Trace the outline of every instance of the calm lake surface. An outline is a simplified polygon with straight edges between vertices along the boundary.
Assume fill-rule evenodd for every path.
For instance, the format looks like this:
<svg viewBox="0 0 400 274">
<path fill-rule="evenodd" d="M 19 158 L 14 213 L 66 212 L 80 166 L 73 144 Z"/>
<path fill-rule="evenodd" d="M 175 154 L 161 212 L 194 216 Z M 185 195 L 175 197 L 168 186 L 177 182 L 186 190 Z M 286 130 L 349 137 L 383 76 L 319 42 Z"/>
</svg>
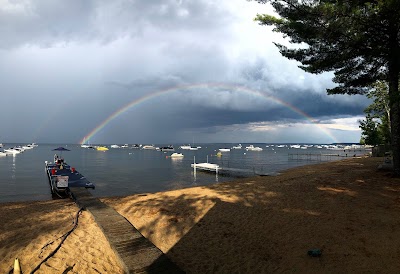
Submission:
<svg viewBox="0 0 400 274">
<path fill-rule="evenodd" d="M 55 153 L 52 149 L 62 146 L 71 150 L 60 153 L 66 162 L 83 174 L 88 180 L 95 184 L 96 188 L 90 191 L 97 197 L 108 196 L 120 196 L 140 193 L 164 191 L 234 180 L 238 177 L 254 176 L 254 172 L 266 174 L 273 174 L 292 167 L 316 163 L 320 161 L 297 160 L 295 156 L 292 160 L 288 155 L 289 153 L 300 154 L 317 154 L 362 155 L 368 152 L 364 150 L 345 151 L 341 150 L 329 150 L 325 148 L 308 147 L 307 149 L 296 149 L 289 146 L 279 147 L 269 144 L 257 144 L 252 145 L 261 147 L 264 151 L 246 151 L 245 147 L 250 144 L 242 144 L 244 148 L 222 153 L 221 157 L 216 156 L 219 148 L 231 148 L 234 144 L 196 144 L 203 147 L 196 151 L 183 150 L 179 149 L 180 144 L 174 145 L 176 151 L 184 154 L 184 159 L 173 159 L 168 157 L 172 152 L 126 148 L 110 149 L 104 152 L 91 149 L 82 148 L 78 145 L 52 144 L 40 144 L 35 148 L 13 156 L 0 157 L 0 202 L 5 202 L 35 200 L 48 200 L 52 198 L 44 166 L 46 161 L 52 161 Z M 191 167 L 195 157 L 196 163 L 205 162 L 216 163 L 223 168 L 238 169 L 244 172 L 232 172 L 230 176 L 201 172 L 194 173 Z M 338 157 L 322 157 L 321 160 L 327 161 L 341 159 Z M 17 145 L 25 144 L 4 144 L 4 149 Z M 165 145 L 155 145 L 160 147 Z"/>
</svg>

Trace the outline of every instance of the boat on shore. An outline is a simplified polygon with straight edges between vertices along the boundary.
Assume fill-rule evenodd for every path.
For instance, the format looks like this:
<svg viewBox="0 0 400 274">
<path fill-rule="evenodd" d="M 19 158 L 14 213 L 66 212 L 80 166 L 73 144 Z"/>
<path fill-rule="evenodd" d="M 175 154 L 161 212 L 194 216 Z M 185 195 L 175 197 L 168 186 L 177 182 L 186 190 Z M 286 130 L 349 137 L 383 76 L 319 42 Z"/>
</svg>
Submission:
<svg viewBox="0 0 400 274">
<path fill-rule="evenodd" d="M 45 161 L 45 171 L 47 175 L 50 187 L 51 192 L 54 197 L 63 198 L 67 198 L 70 194 L 70 188 L 78 188 L 76 187 L 90 188 L 94 189 L 95 188 L 94 184 L 89 181 L 80 173 L 73 167 L 66 163 L 65 163 L 63 159 L 55 159 L 55 162 L 53 163 Z"/>
</svg>

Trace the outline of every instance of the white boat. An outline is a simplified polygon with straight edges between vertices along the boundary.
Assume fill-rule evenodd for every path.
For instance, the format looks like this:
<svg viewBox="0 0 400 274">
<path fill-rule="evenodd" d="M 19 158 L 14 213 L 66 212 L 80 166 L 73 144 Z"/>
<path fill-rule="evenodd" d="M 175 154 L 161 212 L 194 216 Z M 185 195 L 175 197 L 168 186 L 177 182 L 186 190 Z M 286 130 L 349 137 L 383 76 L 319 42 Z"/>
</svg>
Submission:
<svg viewBox="0 0 400 274">
<path fill-rule="evenodd" d="M 191 146 L 189 145 L 183 145 L 179 147 L 181 148 L 180 149 L 186 150 L 190 150 Z"/>
<path fill-rule="evenodd" d="M 122 148 L 129 148 L 129 145 L 127 144 L 125 144 L 120 147 Z"/>
<path fill-rule="evenodd" d="M 35 147 L 31 145 L 33 144 L 29 144 L 21 147 L 26 150 L 29 149 L 27 150 L 32 149 Z"/>
<path fill-rule="evenodd" d="M 0 157 L 5 156 L 7 156 L 7 153 L 5 152 L 0 152 Z"/>
<path fill-rule="evenodd" d="M 228 148 L 220 148 L 219 151 L 222 152 L 228 152 L 231 150 Z"/>
<path fill-rule="evenodd" d="M 242 145 L 240 144 L 236 146 L 231 147 L 233 148 L 231 149 L 242 149 Z"/>
<path fill-rule="evenodd" d="M 19 149 L 14 147 L 10 147 L 12 148 L 4 149 L 4 151 L 5 153 L 10 154 L 18 154 L 22 152 L 23 151 Z"/>
<path fill-rule="evenodd" d="M 110 146 L 112 148 L 120 148 L 120 146 L 115 144 Z"/>
<path fill-rule="evenodd" d="M 181 153 L 173 153 L 169 156 L 172 158 L 181 158 L 185 156 Z"/>
<path fill-rule="evenodd" d="M 264 150 L 260 147 L 255 147 L 252 145 L 248 145 L 250 146 L 246 147 L 246 150 L 249 151 L 261 151 Z"/>
<path fill-rule="evenodd" d="M 154 150 L 157 148 L 153 145 L 145 145 L 141 147 L 143 148 L 141 149 L 148 150 Z"/>
<path fill-rule="evenodd" d="M 86 144 L 86 140 L 85 138 L 82 145 L 81 143 L 81 147 L 84 148 L 91 148 L 93 147 L 88 144 Z"/>
</svg>

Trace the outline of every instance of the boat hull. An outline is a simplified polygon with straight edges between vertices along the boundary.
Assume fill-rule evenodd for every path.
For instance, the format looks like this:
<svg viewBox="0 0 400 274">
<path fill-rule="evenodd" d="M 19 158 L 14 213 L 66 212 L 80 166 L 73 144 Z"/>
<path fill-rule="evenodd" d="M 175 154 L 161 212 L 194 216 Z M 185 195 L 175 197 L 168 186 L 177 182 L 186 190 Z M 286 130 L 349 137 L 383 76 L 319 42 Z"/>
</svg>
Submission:
<svg viewBox="0 0 400 274">
<path fill-rule="evenodd" d="M 66 198 L 70 196 L 70 192 L 71 188 L 81 187 L 86 188 L 95 188 L 94 184 L 89 181 L 80 173 L 77 170 L 66 163 L 56 164 L 45 161 L 45 171 L 47 175 L 50 188 L 53 198 Z"/>
</svg>

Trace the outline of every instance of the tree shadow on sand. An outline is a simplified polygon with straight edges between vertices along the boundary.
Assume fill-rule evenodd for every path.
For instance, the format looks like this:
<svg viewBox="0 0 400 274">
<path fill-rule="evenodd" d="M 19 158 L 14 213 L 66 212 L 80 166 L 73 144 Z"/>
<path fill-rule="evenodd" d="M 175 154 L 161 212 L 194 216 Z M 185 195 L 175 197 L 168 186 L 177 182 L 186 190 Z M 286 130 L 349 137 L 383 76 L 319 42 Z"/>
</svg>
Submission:
<svg viewBox="0 0 400 274">
<path fill-rule="evenodd" d="M 400 225 L 399 203 L 400 199 L 400 181 L 376 170 L 378 159 L 350 159 L 340 162 L 306 166 L 290 170 L 279 176 L 271 177 L 257 177 L 209 186 L 162 193 L 111 199 L 105 199 L 112 206 L 185 271 L 189 273 L 239 272 L 248 273 L 260 272 L 311 271 L 361 271 L 382 270 L 389 271 L 397 269 L 400 265 L 396 259 L 400 254 L 400 234 L 396 228 Z M 323 256 L 319 258 L 309 258 L 307 251 L 317 247 L 323 251 Z"/>
</svg>

